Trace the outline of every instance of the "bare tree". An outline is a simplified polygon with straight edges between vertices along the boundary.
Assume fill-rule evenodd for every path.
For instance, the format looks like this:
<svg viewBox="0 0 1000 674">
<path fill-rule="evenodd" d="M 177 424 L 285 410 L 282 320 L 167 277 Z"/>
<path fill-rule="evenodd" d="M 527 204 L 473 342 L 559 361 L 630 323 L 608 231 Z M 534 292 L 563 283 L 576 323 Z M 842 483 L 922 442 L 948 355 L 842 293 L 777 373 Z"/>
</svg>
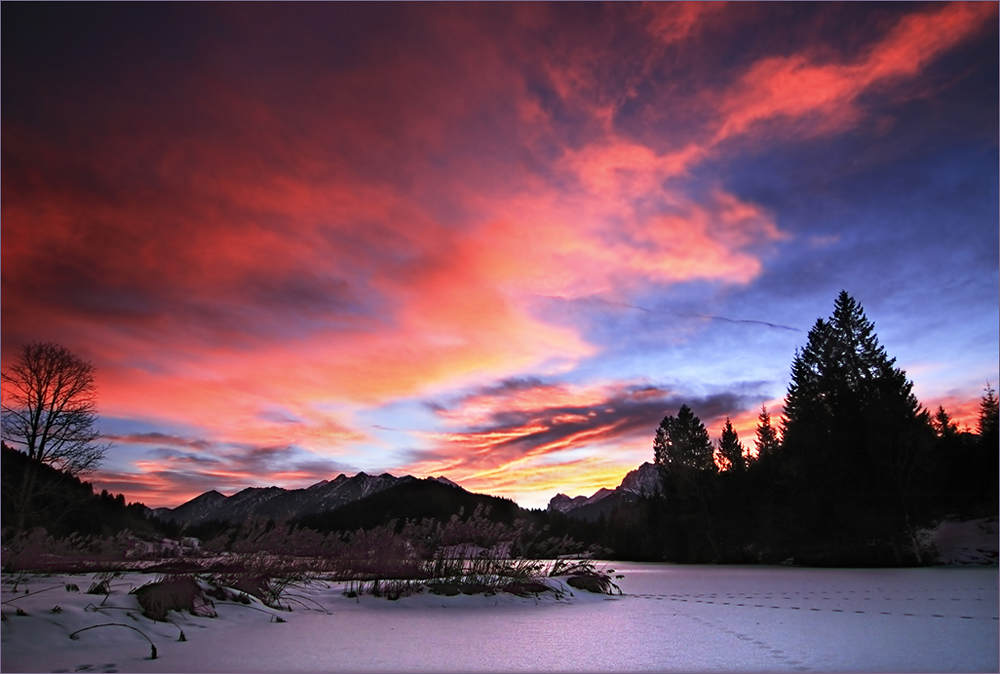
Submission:
<svg viewBox="0 0 1000 674">
<path fill-rule="evenodd" d="M 96 443 L 101 434 L 93 427 L 97 420 L 94 366 L 58 344 L 35 342 L 22 347 L 18 360 L 2 374 L 3 392 L 0 425 L 3 440 L 20 450 L 36 463 L 47 465 L 78 477 L 94 470 L 99 464 L 110 445 Z M 37 470 L 25 470 L 18 486 L 4 484 L 8 488 L 16 489 L 16 531 L 21 531 L 28 511 L 35 506 Z"/>
<path fill-rule="evenodd" d="M 22 347 L 19 359 L 3 373 L 2 438 L 24 452 L 31 458 L 76 476 L 91 472 L 100 463 L 108 446 L 94 443 L 101 436 L 94 426 L 97 420 L 94 366 L 58 344 L 35 342 Z"/>
</svg>

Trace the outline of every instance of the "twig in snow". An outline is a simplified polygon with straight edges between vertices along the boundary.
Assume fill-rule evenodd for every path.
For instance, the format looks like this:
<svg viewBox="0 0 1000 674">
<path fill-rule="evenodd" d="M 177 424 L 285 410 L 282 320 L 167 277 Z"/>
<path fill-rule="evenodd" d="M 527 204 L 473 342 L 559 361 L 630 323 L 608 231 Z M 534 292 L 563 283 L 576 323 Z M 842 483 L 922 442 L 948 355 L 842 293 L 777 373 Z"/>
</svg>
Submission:
<svg viewBox="0 0 1000 674">
<path fill-rule="evenodd" d="M 284 595 L 286 601 L 292 600 L 296 601 L 304 606 L 306 606 L 300 599 L 309 601 L 315 604 L 325 613 L 329 614 L 329 611 L 319 602 L 306 596 L 294 594 L 286 592 Z"/>
<path fill-rule="evenodd" d="M 121 623 L 104 623 L 79 629 L 69 635 L 72 640 L 80 633 L 88 630 L 102 627 L 117 626 L 123 627 L 134 630 L 140 634 L 150 643 L 151 649 L 151 655 L 150 659 L 157 659 L 157 649 L 151 640 L 144 632 L 133 626 Z"/>
<path fill-rule="evenodd" d="M 33 592 L 27 592 L 23 595 L 17 596 L 2 602 L 0 604 L 7 604 L 29 596 L 33 596 L 43 592 L 48 591 L 55 589 L 65 588 L 65 584 L 61 584 Z"/>
</svg>

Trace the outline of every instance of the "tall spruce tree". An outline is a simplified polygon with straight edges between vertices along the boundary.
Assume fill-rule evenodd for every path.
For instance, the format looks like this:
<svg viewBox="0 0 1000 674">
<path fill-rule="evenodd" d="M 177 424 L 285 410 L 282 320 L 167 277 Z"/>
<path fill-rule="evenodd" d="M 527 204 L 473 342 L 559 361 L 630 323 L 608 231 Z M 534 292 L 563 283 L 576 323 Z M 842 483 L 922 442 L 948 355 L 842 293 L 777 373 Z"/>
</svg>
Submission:
<svg viewBox="0 0 1000 674">
<path fill-rule="evenodd" d="M 795 355 L 782 424 L 786 445 L 815 447 L 829 445 L 831 440 L 852 442 L 844 450 L 849 452 L 865 444 L 866 434 L 872 431 L 867 421 L 888 422 L 913 422 L 923 413 L 912 392 L 912 384 L 901 369 L 895 367 L 895 359 L 888 357 L 875 336 L 874 326 L 866 317 L 860 305 L 843 290 L 835 301 L 835 310 L 829 321 L 819 319 L 809 333 L 807 345 Z"/>
<path fill-rule="evenodd" d="M 913 475 L 930 444 L 928 416 L 912 394 L 912 384 L 879 343 L 871 323 L 859 303 L 843 290 L 837 298 L 830 320 L 818 320 L 808 335 L 807 345 L 794 357 L 783 419 L 783 450 L 799 485 L 798 500 L 803 514 L 798 520 L 804 536 L 823 537 L 824 543 L 847 549 L 876 545 L 890 546 L 898 561 L 902 554 L 899 536 L 904 528 L 911 535 L 908 501 L 912 495 Z"/>
<path fill-rule="evenodd" d="M 727 417 L 723 428 L 719 442 L 719 453 L 725 464 L 725 469 L 731 471 L 739 473 L 746 469 L 746 462 L 744 454 L 745 449 L 739 439 L 738 434 L 733 427 L 730 418 Z"/>
</svg>

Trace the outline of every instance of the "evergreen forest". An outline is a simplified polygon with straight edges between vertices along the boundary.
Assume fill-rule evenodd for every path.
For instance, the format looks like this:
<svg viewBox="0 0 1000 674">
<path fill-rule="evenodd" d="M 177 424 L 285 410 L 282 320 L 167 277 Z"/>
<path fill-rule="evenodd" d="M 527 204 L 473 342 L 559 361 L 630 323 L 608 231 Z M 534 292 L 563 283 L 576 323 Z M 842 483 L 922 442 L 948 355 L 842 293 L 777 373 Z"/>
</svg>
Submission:
<svg viewBox="0 0 1000 674">
<path fill-rule="evenodd" d="M 795 353 L 782 419 L 776 424 L 765 407 L 760 410 L 753 447 L 743 445 L 728 419 L 716 446 L 705 427 L 687 404 L 661 422 L 653 440 L 654 458 L 662 479 L 662 495 L 627 503 L 592 523 L 572 521 L 572 516 L 553 515 L 555 528 L 611 549 L 622 558 L 696 563 L 788 563 L 829 566 L 904 566 L 931 562 L 919 534 L 941 520 L 996 516 L 998 508 L 998 406 L 995 392 L 987 383 L 975 432 L 961 431 L 942 407 L 932 414 L 921 407 L 903 370 L 886 354 L 860 304 L 845 292 L 840 292 L 830 319 L 818 319 L 808 334 L 807 344 Z"/>
</svg>

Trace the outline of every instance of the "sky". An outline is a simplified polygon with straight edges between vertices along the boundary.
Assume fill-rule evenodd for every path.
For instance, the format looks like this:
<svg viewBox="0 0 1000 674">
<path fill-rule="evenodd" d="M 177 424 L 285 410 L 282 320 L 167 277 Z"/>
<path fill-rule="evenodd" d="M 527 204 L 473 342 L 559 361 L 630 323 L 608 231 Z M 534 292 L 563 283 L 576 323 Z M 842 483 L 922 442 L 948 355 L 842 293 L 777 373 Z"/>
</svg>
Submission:
<svg viewBox="0 0 1000 674">
<path fill-rule="evenodd" d="M 174 506 L 212 488 L 228 495 L 250 486 L 304 487 L 342 473 L 445 476 L 471 490 L 509 497 L 525 507 L 543 507 L 558 492 L 574 496 L 613 486 L 652 456 L 658 422 L 687 403 L 716 439 L 727 416 L 750 446 L 761 404 L 779 419 L 792 358 L 843 289 L 862 304 L 888 354 L 906 371 L 923 406 L 944 408 L 971 428 L 986 384 L 997 387 L 1000 260 L 998 189 L 998 3 L 740 3 L 687 4 L 3 3 L 2 10 L 1 350 L 4 369 L 30 341 L 55 341 L 95 364 L 102 438 L 112 444 L 92 482 L 150 506 Z"/>
</svg>

